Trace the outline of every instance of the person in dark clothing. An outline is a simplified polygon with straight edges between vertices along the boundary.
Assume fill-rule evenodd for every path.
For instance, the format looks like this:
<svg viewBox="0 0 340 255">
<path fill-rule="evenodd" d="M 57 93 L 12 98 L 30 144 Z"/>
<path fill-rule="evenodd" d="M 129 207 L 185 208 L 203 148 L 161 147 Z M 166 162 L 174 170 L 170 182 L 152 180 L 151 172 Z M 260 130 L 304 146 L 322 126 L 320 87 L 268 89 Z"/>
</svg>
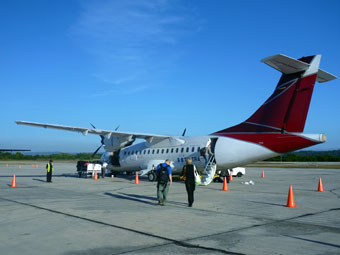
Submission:
<svg viewBox="0 0 340 255">
<path fill-rule="evenodd" d="M 53 162 L 51 159 L 48 164 L 46 166 L 47 171 L 46 180 L 48 182 L 52 182 L 52 173 L 54 170 Z"/>
<path fill-rule="evenodd" d="M 194 200 L 195 181 L 195 177 L 194 172 L 196 169 L 195 165 L 193 165 L 192 160 L 193 159 L 187 158 L 186 160 L 186 164 L 183 168 L 182 173 L 182 178 L 185 182 L 186 189 L 188 197 L 188 206 L 191 207 L 192 207 Z"/>
</svg>

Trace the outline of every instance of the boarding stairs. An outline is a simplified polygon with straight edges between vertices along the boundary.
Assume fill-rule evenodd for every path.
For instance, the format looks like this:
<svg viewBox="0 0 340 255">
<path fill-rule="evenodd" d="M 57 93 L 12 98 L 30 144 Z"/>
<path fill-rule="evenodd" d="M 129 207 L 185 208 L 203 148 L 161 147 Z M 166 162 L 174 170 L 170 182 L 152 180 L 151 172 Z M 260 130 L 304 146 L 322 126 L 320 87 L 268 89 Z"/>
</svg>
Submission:
<svg viewBox="0 0 340 255">
<path fill-rule="evenodd" d="M 207 165 L 202 173 L 201 181 L 201 185 L 208 186 L 212 181 L 216 172 L 216 164 L 214 162 L 214 156 L 212 156 L 209 161 Z"/>
</svg>

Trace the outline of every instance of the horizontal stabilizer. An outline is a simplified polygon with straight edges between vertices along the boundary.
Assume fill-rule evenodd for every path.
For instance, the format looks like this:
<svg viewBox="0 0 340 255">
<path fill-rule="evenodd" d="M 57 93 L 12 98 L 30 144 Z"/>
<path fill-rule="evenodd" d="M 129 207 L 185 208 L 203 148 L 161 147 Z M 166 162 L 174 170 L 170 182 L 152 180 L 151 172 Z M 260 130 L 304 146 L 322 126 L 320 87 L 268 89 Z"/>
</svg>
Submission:
<svg viewBox="0 0 340 255">
<path fill-rule="evenodd" d="M 337 79 L 337 77 L 321 69 L 318 69 L 317 80 L 319 83 L 326 82 L 332 80 Z"/>
<path fill-rule="evenodd" d="M 262 62 L 285 74 L 290 74 L 305 71 L 309 68 L 309 64 L 287 56 L 281 54 L 277 54 L 263 59 L 260 61 Z"/>
<path fill-rule="evenodd" d="M 290 74 L 307 71 L 310 67 L 311 65 L 308 63 L 280 54 L 278 54 L 262 59 L 261 62 L 265 63 L 270 66 L 284 74 Z M 321 83 L 322 82 L 326 82 L 337 78 L 337 77 L 321 69 L 318 69 L 317 74 L 317 81 Z"/>
</svg>

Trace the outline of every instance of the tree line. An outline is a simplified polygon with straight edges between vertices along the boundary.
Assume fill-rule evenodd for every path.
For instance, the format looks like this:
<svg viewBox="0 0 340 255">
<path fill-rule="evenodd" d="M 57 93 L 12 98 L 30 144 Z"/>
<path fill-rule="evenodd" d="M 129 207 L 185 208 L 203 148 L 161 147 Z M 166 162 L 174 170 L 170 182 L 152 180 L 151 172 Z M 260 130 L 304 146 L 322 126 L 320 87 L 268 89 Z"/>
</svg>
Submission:
<svg viewBox="0 0 340 255">
<path fill-rule="evenodd" d="M 331 150 L 327 151 L 301 151 L 290 153 L 285 154 L 266 160 L 267 161 L 273 161 L 294 162 L 340 162 L 340 150 Z"/>
<path fill-rule="evenodd" d="M 41 161 L 46 160 L 46 161 L 51 159 L 54 160 L 99 160 L 101 156 L 101 154 L 96 154 L 94 158 L 91 157 L 93 153 L 78 153 L 74 154 L 68 153 L 58 153 L 46 155 L 25 155 L 20 152 L 13 153 L 7 152 L 0 152 L 0 160 L 37 160 Z"/>
</svg>

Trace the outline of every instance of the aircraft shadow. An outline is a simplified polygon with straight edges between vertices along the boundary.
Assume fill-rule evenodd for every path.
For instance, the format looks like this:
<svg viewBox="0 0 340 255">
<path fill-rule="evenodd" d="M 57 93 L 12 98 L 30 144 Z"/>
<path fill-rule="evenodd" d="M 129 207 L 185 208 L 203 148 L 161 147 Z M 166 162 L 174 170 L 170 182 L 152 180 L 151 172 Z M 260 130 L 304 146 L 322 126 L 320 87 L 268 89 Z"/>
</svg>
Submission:
<svg viewBox="0 0 340 255">
<path fill-rule="evenodd" d="M 45 184 L 46 180 L 33 178 L 32 180 L 42 182 L 44 182 Z"/>
<path fill-rule="evenodd" d="M 128 200 L 138 202 L 155 206 L 155 205 L 159 205 L 156 203 L 157 201 L 156 197 L 145 196 L 139 195 L 122 193 L 118 194 L 114 194 L 106 192 L 105 195 L 120 199 Z M 187 204 L 185 203 L 168 201 L 167 203 L 170 204 L 181 206 L 186 206 Z M 145 199 L 149 200 L 151 201 L 145 201 Z"/>
<path fill-rule="evenodd" d="M 29 177 L 27 178 L 40 177 L 46 177 L 46 175 L 26 175 L 16 174 L 17 179 L 18 177 L 20 178 L 24 178 Z M 0 175 L 0 177 L 5 177 L 9 178 L 14 176 L 12 175 Z"/>
<path fill-rule="evenodd" d="M 153 205 L 153 206 L 157 204 L 155 202 L 151 202 L 140 199 L 135 198 L 128 196 L 124 195 L 114 194 L 106 192 L 104 194 L 108 196 L 109 196 L 120 199 L 133 201 L 146 204 Z"/>
<path fill-rule="evenodd" d="M 256 203 L 263 204 L 272 205 L 276 206 L 285 207 L 285 205 L 272 203 L 265 202 L 255 201 L 247 200 L 245 201 Z"/>
<path fill-rule="evenodd" d="M 300 240 L 309 242 L 319 244 L 328 246 L 336 248 L 340 248 L 340 245 L 333 244 L 319 241 L 312 240 L 298 237 L 286 235 L 282 235 L 284 236 Z"/>
<path fill-rule="evenodd" d="M 124 194 L 123 195 L 137 199 L 147 199 L 153 201 L 157 201 L 156 197 L 145 196 L 133 194 L 120 193 L 120 194 Z M 168 201 L 167 203 L 176 205 L 185 206 L 188 204 L 186 203 L 178 202 Z"/>
</svg>

